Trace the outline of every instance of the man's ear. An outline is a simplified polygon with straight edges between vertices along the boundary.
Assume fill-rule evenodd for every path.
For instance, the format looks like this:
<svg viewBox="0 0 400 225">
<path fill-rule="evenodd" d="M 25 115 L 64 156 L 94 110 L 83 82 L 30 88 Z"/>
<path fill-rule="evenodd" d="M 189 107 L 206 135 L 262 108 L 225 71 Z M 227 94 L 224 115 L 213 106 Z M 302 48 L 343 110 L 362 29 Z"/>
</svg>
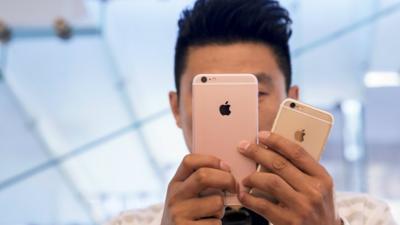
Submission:
<svg viewBox="0 0 400 225">
<path fill-rule="evenodd" d="M 299 93 L 300 91 L 298 86 L 296 85 L 292 86 L 291 86 L 288 92 L 288 97 L 296 100 L 299 100 Z"/>
<path fill-rule="evenodd" d="M 181 127 L 181 122 L 179 110 L 179 100 L 177 92 L 171 91 L 169 93 L 169 99 L 170 107 L 175 119 L 176 123 L 176 124 L 180 129 Z"/>
</svg>

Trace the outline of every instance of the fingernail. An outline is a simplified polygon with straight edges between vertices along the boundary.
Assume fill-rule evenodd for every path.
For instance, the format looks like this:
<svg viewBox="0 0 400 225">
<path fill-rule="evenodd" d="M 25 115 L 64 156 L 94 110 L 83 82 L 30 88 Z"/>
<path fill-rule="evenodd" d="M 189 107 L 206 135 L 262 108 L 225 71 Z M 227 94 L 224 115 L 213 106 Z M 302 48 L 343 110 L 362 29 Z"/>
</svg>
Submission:
<svg viewBox="0 0 400 225">
<path fill-rule="evenodd" d="M 249 146 L 250 146 L 250 143 L 248 141 L 244 140 L 240 142 L 238 146 L 239 147 L 239 151 L 241 152 L 245 152 L 247 151 Z"/>
<path fill-rule="evenodd" d="M 230 172 L 231 170 L 229 165 L 222 161 L 220 161 L 220 168 L 225 171 Z"/>
<path fill-rule="evenodd" d="M 259 137 L 265 139 L 267 139 L 270 135 L 271 133 L 268 131 L 260 131 L 259 133 Z"/>
</svg>

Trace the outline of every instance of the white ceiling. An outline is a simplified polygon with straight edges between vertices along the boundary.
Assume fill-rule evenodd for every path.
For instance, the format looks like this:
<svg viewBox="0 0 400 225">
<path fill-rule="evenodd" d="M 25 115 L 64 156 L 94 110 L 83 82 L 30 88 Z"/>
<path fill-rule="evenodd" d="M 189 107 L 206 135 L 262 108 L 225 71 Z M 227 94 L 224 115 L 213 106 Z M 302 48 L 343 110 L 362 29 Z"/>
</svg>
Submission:
<svg viewBox="0 0 400 225">
<path fill-rule="evenodd" d="M 56 18 L 63 18 L 72 22 L 81 22 L 86 19 L 87 13 L 83 0 L 37 0 L 33 1 L 19 0 L 0 0 L 0 20 L 4 21 L 12 27 L 18 26 L 29 27 L 33 26 L 37 27 L 44 26 L 51 26 Z"/>
</svg>

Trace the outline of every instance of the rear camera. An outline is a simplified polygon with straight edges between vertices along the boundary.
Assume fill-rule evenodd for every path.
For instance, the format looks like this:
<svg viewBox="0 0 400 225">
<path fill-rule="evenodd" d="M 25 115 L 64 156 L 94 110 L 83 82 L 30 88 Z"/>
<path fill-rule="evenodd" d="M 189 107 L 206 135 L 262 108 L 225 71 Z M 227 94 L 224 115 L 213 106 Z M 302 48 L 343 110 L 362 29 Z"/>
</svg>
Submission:
<svg viewBox="0 0 400 225">
<path fill-rule="evenodd" d="M 296 104 L 292 102 L 291 104 L 290 102 L 290 107 L 293 108 L 297 107 L 296 106 Z"/>
<path fill-rule="evenodd" d="M 206 83 L 207 81 L 207 77 L 203 76 L 202 78 L 201 76 L 201 82 Z"/>
</svg>

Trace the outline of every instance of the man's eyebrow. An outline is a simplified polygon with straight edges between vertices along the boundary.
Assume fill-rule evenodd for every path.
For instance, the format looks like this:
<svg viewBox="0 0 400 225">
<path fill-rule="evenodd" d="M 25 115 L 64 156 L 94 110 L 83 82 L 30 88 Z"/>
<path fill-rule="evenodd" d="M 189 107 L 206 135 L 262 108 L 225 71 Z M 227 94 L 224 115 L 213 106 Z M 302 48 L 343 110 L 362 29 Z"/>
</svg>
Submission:
<svg viewBox="0 0 400 225">
<path fill-rule="evenodd" d="M 256 73 L 254 74 L 256 77 L 259 83 L 262 84 L 272 85 L 273 83 L 271 76 L 263 72 L 259 72 L 261 73 Z"/>
</svg>

